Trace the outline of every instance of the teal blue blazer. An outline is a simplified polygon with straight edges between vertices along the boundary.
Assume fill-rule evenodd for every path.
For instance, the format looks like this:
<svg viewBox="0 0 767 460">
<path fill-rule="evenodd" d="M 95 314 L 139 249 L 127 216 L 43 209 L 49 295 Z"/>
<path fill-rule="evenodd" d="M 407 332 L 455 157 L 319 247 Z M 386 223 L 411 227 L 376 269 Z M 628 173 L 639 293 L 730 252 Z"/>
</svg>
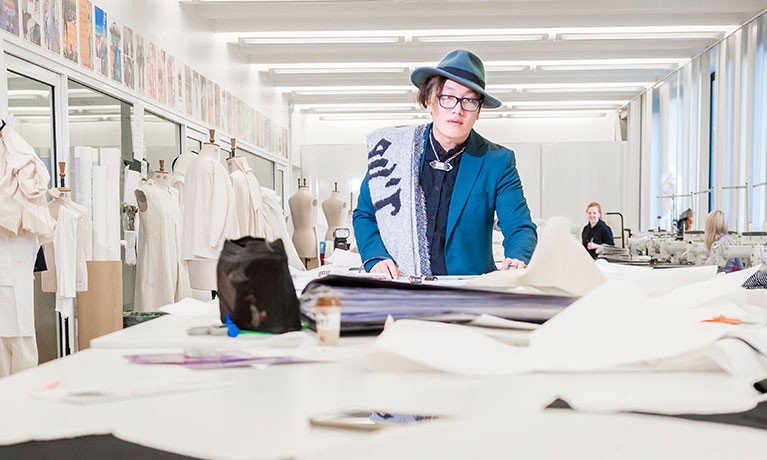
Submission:
<svg viewBox="0 0 767 460">
<path fill-rule="evenodd" d="M 449 275 L 477 275 L 495 270 L 492 249 L 492 233 L 495 211 L 498 216 L 498 224 L 504 236 L 503 244 L 505 257 L 518 259 L 528 263 L 537 243 L 536 227 L 531 218 L 516 165 L 515 155 L 511 150 L 488 141 L 472 129 L 460 165 L 448 212 L 447 234 L 444 251 Z M 357 245 L 366 270 L 370 270 L 378 261 L 392 257 L 386 249 L 379 232 L 366 175 L 361 185 L 357 206 L 353 214 L 353 223 Z M 431 123 L 425 131 L 424 146 L 427 141 L 431 128 Z M 424 158 L 421 159 L 421 172 L 424 166 Z"/>
</svg>

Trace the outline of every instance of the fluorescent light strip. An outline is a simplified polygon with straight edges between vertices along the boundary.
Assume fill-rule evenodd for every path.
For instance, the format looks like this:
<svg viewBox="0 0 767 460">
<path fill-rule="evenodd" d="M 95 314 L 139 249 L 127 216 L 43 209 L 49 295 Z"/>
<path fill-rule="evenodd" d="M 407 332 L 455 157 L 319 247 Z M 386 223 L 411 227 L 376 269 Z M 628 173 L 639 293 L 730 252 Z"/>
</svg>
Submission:
<svg viewBox="0 0 767 460">
<path fill-rule="evenodd" d="M 415 88 L 411 89 L 392 90 L 382 89 L 352 90 L 343 89 L 327 90 L 304 90 L 290 91 L 290 94 L 294 96 L 334 96 L 357 95 L 405 95 L 412 94 L 415 90 Z"/>
<path fill-rule="evenodd" d="M 575 107 L 612 106 L 619 107 L 626 104 L 629 100 L 607 100 L 603 101 L 597 100 L 586 100 L 584 101 L 520 101 L 505 103 L 504 106 L 511 107 L 566 107 L 577 106 Z"/>
<path fill-rule="evenodd" d="M 549 34 L 495 34 L 497 35 L 479 34 L 472 35 L 439 35 L 431 36 L 427 35 L 423 36 L 416 36 L 411 40 L 415 43 L 452 43 L 459 42 L 464 43 L 469 42 L 473 43 L 490 42 L 503 42 L 526 41 L 540 41 L 548 39 Z"/>
<path fill-rule="evenodd" d="M 254 46 L 265 45 L 285 45 L 308 44 L 397 44 L 405 42 L 405 38 L 400 36 L 379 37 L 375 36 L 355 36 L 346 37 L 342 36 L 330 37 L 320 37 L 322 36 L 309 39 L 301 37 L 242 37 L 237 40 L 242 45 Z"/>
<path fill-rule="evenodd" d="M 562 34 L 557 37 L 561 40 L 572 41 L 583 40 L 673 40 L 696 39 L 707 39 L 716 40 L 722 37 L 724 33 L 723 31 L 703 31 L 701 32 L 650 32 L 628 33 L 608 33 L 602 34 L 594 33 L 572 34 Z"/>
<path fill-rule="evenodd" d="M 604 70 L 652 70 L 656 69 L 661 70 L 673 70 L 682 64 L 668 63 L 659 63 L 645 63 L 625 64 L 621 63 L 611 64 L 580 64 L 576 65 L 562 64 L 557 64 L 553 65 L 549 64 L 539 66 L 538 69 L 544 71 L 571 71 Z"/>
<path fill-rule="evenodd" d="M 350 73 L 405 73 L 409 71 L 409 67 L 304 67 L 302 68 L 275 68 L 269 69 L 269 74 L 280 75 L 303 74 L 327 74 Z"/>
</svg>

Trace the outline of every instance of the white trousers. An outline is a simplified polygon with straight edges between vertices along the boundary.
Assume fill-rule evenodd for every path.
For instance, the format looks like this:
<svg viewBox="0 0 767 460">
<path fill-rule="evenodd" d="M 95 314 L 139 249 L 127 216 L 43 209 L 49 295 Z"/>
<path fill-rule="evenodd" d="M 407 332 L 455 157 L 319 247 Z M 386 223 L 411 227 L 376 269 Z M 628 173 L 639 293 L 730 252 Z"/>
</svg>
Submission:
<svg viewBox="0 0 767 460">
<path fill-rule="evenodd" d="M 37 366 L 38 362 L 38 352 L 35 336 L 28 336 L 26 337 L 0 337 L 0 378 L 4 377 L 23 370 Z"/>
</svg>

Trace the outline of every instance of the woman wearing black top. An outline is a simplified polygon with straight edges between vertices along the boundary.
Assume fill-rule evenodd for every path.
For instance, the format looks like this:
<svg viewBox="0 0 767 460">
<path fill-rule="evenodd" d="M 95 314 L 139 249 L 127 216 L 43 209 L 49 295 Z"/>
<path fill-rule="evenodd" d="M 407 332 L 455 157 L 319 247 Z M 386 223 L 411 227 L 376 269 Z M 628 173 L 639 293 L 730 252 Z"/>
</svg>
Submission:
<svg viewBox="0 0 767 460">
<path fill-rule="evenodd" d="M 614 245 L 614 241 L 611 229 L 601 218 L 602 214 L 601 205 L 596 202 L 591 202 L 587 207 L 586 213 L 589 223 L 583 228 L 582 235 L 582 243 L 594 260 L 597 258 L 596 252 L 597 246 L 605 244 L 610 245 Z"/>
</svg>

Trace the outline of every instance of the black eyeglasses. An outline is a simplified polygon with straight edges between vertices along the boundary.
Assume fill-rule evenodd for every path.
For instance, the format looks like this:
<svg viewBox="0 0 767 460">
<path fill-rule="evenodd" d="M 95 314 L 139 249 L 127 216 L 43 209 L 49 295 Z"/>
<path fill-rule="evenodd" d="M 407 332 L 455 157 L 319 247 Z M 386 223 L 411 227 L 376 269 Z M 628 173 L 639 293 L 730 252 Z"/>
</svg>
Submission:
<svg viewBox="0 0 767 460">
<path fill-rule="evenodd" d="M 438 94 L 437 97 L 440 106 L 445 109 L 453 109 L 460 102 L 463 110 L 471 112 L 477 111 L 480 107 L 482 103 L 482 100 L 477 98 L 460 98 L 455 96 Z"/>
</svg>

